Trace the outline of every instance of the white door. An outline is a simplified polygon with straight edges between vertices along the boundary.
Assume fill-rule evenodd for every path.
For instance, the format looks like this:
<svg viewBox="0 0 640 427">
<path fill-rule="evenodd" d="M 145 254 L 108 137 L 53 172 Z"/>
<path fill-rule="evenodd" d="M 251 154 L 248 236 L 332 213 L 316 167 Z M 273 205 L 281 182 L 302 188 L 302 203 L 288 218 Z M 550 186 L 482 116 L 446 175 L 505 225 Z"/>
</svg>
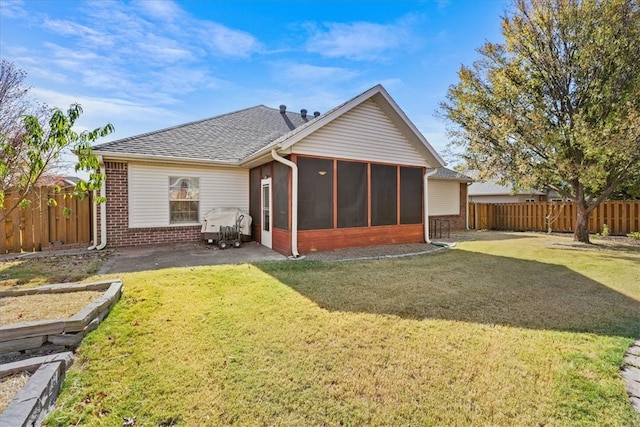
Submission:
<svg viewBox="0 0 640 427">
<path fill-rule="evenodd" d="M 261 179 L 261 244 L 269 248 L 272 248 L 272 216 L 271 214 L 272 198 L 271 186 L 272 182 L 271 178 Z"/>
</svg>

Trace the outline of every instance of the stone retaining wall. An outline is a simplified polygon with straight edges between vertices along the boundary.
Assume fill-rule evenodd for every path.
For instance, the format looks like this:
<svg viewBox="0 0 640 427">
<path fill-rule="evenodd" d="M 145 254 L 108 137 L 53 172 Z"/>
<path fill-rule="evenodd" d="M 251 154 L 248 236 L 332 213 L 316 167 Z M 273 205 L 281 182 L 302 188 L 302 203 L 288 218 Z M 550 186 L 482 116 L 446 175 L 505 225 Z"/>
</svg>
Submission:
<svg viewBox="0 0 640 427">
<path fill-rule="evenodd" d="M 53 405 L 58 394 L 66 372 L 73 362 L 72 352 L 66 352 L 48 356 L 38 357 L 16 362 L 0 365 L 0 378 L 19 372 L 29 372 L 33 374 L 27 383 L 15 396 L 10 404 L 0 416 L 0 426 L 24 427 L 40 425 L 45 416 Z"/>
<path fill-rule="evenodd" d="M 87 305 L 79 312 L 67 319 L 60 319 L 26 322 L 0 327 L 0 355 L 13 352 L 29 350 L 37 348 L 47 344 L 69 347 L 74 347 L 78 345 L 87 333 L 95 329 L 106 316 L 121 296 L 123 287 L 121 279 L 85 284 L 60 284 L 24 289 L 5 291 L 0 291 L 0 297 L 12 297 L 36 294 L 107 290 L 103 295 Z"/>
<path fill-rule="evenodd" d="M 103 295 L 90 303 L 70 318 L 27 322 L 0 327 L 0 356 L 6 356 L 16 352 L 27 353 L 46 344 L 54 346 L 72 348 L 78 345 L 89 332 L 97 328 L 98 324 L 103 321 L 124 292 L 122 280 L 117 279 L 88 284 L 58 284 L 32 288 L 7 291 L 0 291 L 0 297 L 13 297 L 26 295 L 86 291 L 106 291 Z M 0 378 L 19 372 L 28 372 L 32 374 L 27 383 L 15 396 L 0 417 L 0 426 L 24 427 L 40 425 L 42 421 L 55 402 L 67 370 L 73 362 L 73 355 L 70 351 L 47 356 L 35 357 L 11 363 L 0 364 Z"/>
</svg>

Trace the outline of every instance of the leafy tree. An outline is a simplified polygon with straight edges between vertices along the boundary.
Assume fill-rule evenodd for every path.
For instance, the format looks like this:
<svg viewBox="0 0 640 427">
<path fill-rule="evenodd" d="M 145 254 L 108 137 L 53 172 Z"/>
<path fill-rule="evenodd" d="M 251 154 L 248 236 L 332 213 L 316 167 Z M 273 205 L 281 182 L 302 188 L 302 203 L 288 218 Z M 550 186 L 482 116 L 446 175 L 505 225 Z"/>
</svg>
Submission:
<svg viewBox="0 0 640 427">
<path fill-rule="evenodd" d="M 441 104 L 441 113 L 455 126 L 450 129 L 452 144 L 463 149 L 462 157 L 470 167 L 479 170 L 482 177 L 499 176 L 514 181 L 517 188 L 551 188 L 576 202 L 577 218 L 574 229 L 574 240 L 589 243 L 588 218 L 590 212 L 618 189 L 635 187 L 640 177 L 640 75 L 638 64 L 640 57 L 640 8 L 636 0 L 514 0 L 512 15 L 503 17 L 504 44 L 485 43 L 478 51 L 481 57 L 470 67 L 462 66 L 459 72 L 459 82 L 449 88 L 446 101 Z"/>
<path fill-rule="evenodd" d="M 0 135 L 0 208 L 4 206 L 5 193 L 9 191 L 18 195 L 19 202 L 0 215 L 0 222 L 19 206 L 24 206 L 28 196 L 34 189 L 39 179 L 56 161 L 65 150 L 70 149 L 79 157 L 74 170 L 89 172 L 89 179 L 79 181 L 76 186 L 76 195 L 84 194 L 88 191 L 100 188 L 104 178 L 99 172 L 98 158 L 92 153 L 91 144 L 99 138 L 110 134 L 114 129 L 111 124 L 89 131 L 77 132 L 73 130 L 73 126 L 82 113 L 82 107 L 77 104 L 72 104 L 66 113 L 57 108 L 47 109 L 48 120 L 44 120 L 45 115 L 42 108 L 34 114 L 27 114 L 30 110 L 30 101 L 26 98 L 28 91 L 22 84 L 26 74 L 6 61 L 2 61 L 0 72 Z"/>
</svg>

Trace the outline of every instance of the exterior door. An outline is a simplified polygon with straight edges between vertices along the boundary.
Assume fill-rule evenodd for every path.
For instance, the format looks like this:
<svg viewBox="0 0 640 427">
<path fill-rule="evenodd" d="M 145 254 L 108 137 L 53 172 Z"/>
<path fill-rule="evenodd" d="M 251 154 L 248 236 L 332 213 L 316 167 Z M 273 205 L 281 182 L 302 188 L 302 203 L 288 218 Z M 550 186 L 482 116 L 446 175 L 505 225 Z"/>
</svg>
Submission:
<svg viewBox="0 0 640 427">
<path fill-rule="evenodd" d="M 272 193 L 271 189 L 272 183 L 272 178 L 261 179 L 261 244 L 269 248 L 272 248 L 272 223 L 273 223 L 271 211 L 272 211 Z"/>
</svg>

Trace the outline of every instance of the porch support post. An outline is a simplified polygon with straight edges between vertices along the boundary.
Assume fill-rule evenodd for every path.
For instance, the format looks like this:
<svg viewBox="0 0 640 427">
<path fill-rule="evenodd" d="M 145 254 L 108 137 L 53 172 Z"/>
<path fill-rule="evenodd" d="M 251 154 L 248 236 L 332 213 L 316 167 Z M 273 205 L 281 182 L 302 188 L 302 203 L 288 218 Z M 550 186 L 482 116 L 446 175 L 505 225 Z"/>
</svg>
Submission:
<svg viewBox="0 0 640 427">
<path fill-rule="evenodd" d="M 298 250 L 297 239 L 298 241 L 298 168 L 295 163 L 278 155 L 275 149 L 271 149 L 271 155 L 273 159 L 291 168 L 292 172 L 292 196 L 291 229 L 291 251 L 294 258 L 300 257 Z"/>
</svg>

